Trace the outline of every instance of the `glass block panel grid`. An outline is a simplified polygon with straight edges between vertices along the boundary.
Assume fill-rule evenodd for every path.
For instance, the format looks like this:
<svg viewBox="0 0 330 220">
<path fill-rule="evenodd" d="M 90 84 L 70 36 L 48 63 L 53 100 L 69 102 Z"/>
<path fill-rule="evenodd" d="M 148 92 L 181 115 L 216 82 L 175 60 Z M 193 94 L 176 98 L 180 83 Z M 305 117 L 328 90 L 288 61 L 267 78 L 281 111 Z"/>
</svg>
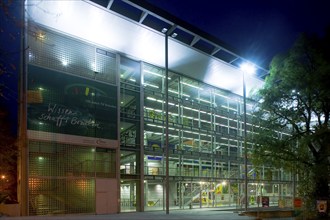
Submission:
<svg viewBox="0 0 330 220">
<path fill-rule="evenodd" d="M 103 178 L 116 178 L 116 157 L 115 150 L 102 148 L 96 148 L 95 159 L 95 172 L 96 177 Z"/>
<path fill-rule="evenodd" d="M 29 170 L 30 176 L 68 177 L 73 177 L 71 176 L 80 177 L 94 177 L 94 152 L 93 148 L 89 147 L 79 147 L 72 145 L 51 143 L 37 142 L 30 142 L 29 165 Z"/>
<path fill-rule="evenodd" d="M 116 178 L 116 171 L 115 150 L 102 148 L 76 146 L 67 144 L 33 141 L 29 141 L 29 207 L 30 215 L 68 214 L 71 213 L 95 213 L 95 178 Z"/>
<path fill-rule="evenodd" d="M 73 177 L 92 177 L 99 176 L 97 177 L 115 178 L 116 172 L 115 150 L 110 149 L 98 148 L 96 150 L 92 147 L 83 147 L 66 144 L 31 141 L 29 143 L 29 175 L 32 177 L 62 177 L 70 178 Z"/>
<path fill-rule="evenodd" d="M 28 32 L 28 44 L 29 48 L 28 55 L 28 59 L 29 63 L 35 65 L 70 73 L 71 74 L 77 75 L 98 80 L 103 82 L 115 84 L 116 82 L 116 57 L 113 53 L 97 48 L 94 46 L 78 40 L 47 30 L 41 28 L 34 30 L 30 29 Z"/>
<path fill-rule="evenodd" d="M 84 213 L 95 213 L 95 180 L 90 178 L 74 178 L 68 179 L 64 178 L 60 179 L 49 178 L 33 177 L 29 177 L 29 215 L 46 215 L 61 214 Z"/>
</svg>

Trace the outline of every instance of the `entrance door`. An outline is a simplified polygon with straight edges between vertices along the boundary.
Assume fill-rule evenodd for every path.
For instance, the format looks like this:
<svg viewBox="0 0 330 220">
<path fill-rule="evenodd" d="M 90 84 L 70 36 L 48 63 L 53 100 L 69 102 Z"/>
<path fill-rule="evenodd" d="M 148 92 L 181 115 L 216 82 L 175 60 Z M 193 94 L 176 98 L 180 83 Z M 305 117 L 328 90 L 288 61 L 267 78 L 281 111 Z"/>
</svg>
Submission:
<svg viewBox="0 0 330 220">
<path fill-rule="evenodd" d="M 136 182 L 133 180 L 125 180 L 127 181 L 122 181 L 120 189 L 121 189 L 121 210 L 122 212 L 129 211 L 136 211 L 136 189 Z"/>
</svg>

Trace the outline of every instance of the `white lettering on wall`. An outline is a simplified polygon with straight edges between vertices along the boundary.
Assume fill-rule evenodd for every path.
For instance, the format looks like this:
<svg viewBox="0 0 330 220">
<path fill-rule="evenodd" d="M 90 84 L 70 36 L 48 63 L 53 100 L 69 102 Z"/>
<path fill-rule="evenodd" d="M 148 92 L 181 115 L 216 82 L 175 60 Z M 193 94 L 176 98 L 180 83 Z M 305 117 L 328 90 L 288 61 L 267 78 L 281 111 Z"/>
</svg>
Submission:
<svg viewBox="0 0 330 220">
<path fill-rule="evenodd" d="M 90 118 L 85 118 L 82 114 L 80 118 L 79 116 L 80 116 L 79 112 L 75 110 L 65 106 L 60 106 L 56 104 L 48 104 L 47 113 L 43 113 L 37 118 L 42 121 L 54 122 L 57 127 L 61 127 L 66 125 L 69 124 L 76 126 L 85 126 L 89 127 L 100 128 L 100 124 L 95 122 L 96 121 Z"/>
</svg>

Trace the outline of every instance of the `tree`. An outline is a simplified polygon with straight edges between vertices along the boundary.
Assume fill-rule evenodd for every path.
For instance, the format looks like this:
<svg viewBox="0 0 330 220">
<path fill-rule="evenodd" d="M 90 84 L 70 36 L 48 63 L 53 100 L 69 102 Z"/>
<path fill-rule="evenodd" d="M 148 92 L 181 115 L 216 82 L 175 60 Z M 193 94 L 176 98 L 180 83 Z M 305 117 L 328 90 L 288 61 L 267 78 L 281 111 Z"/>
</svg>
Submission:
<svg viewBox="0 0 330 220">
<path fill-rule="evenodd" d="M 20 55 L 22 50 L 20 47 L 21 31 L 24 21 L 21 16 L 21 7 L 24 1 L 0 0 L 0 83 L 0 203 L 10 203 L 17 202 L 17 155 L 18 151 L 16 142 L 17 138 L 17 126 L 18 104 L 18 76 Z"/>
<path fill-rule="evenodd" d="M 253 135 L 252 140 L 255 145 L 253 150 L 254 162 L 257 166 L 266 161 L 271 162 L 273 166 L 298 172 L 299 176 L 300 186 L 299 191 L 300 195 L 314 203 L 316 199 L 329 199 L 329 189 L 330 177 L 329 179 L 330 141 L 329 116 L 330 112 L 330 27 L 324 37 L 313 35 L 302 34 L 297 40 L 291 49 L 285 54 L 279 55 L 273 58 L 270 68 L 270 74 L 266 79 L 264 87 L 258 91 L 256 97 L 259 102 L 254 115 L 254 128 L 257 135 Z"/>
<path fill-rule="evenodd" d="M 0 105 L 0 141 L 1 139 L 0 146 L 0 160 L 1 164 L 0 169 L 0 203 L 4 202 L 7 203 L 12 203 L 17 201 L 17 154 L 16 137 L 12 133 L 10 123 L 8 116 L 8 112 L 5 106 Z"/>
</svg>

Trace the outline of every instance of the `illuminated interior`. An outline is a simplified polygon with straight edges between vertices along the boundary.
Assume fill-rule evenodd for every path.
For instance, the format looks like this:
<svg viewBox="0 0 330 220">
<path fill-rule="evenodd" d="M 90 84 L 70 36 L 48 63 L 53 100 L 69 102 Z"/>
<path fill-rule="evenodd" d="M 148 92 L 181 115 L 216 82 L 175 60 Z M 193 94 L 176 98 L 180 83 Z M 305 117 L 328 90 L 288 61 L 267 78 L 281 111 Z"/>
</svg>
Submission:
<svg viewBox="0 0 330 220">
<path fill-rule="evenodd" d="M 130 20 L 114 10 L 120 1 L 110 1 L 113 5 L 99 5 L 91 1 L 29 1 L 26 7 L 28 12 L 27 19 L 29 23 L 27 33 L 27 85 L 28 171 L 28 215 L 38 215 L 84 213 L 95 213 L 99 214 L 135 211 L 164 210 L 165 200 L 165 160 L 166 106 L 165 95 L 168 90 L 169 173 L 170 177 L 169 200 L 171 209 L 179 209 L 213 207 L 242 207 L 240 200 L 243 194 L 244 174 L 243 118 L 242 71 L 229 60 L 219 58 L 221 51 L 230 54 L 233 60 L 242 59 L 219 46 L 210 55 L 199 46 L 190 42 L 187 47 L 182 36 L 186 30 L 181 26 L 177 31 L 177 36 L 169 38 L 169 77 L 165 77 L 165 38 L 163 33 L 147 26 L 148 17 Z M 264 165 L 261 173 L 257 173 L 249 160 L 248 165 L 248 194 L 251 207 L 256 207 L 257 196 L 269 196 L 271 203 L 277 205 L 280 198 L 292 196 L 292 174 Z M 259 88 L 264 82 L 256 76 L 246 76 L 247 91 Z M 253 133 L 251 113 L 255 102 L 247 98 L 247 133 Z M 107 202 L 113 207 L 103 207 Z M 247 143 L 248 150 L 254 143 Z M 151 16 L 156 15 L 150 11 L 146 11 Z M 166 24 L 171 23 L 164 18 Z"/>
</svg>

